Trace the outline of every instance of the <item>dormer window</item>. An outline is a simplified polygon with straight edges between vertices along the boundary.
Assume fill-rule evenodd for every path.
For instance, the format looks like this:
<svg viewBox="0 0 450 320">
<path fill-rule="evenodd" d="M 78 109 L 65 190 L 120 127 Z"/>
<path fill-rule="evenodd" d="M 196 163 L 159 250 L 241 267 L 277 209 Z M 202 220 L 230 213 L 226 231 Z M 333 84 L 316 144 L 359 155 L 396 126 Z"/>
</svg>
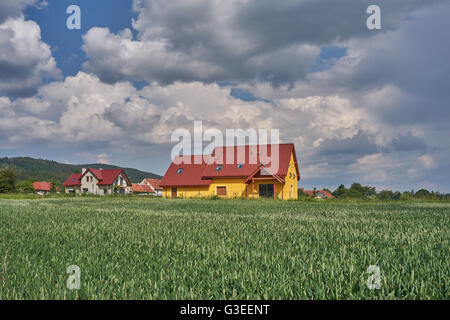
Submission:
<svg viewBox="0 0 450 320">
<path fill-rule="evenodd" d="M 222 169 L 222 165 L 219 165 L 216 167 L 216 171 L 221 171 Z"/>
<path fill-rule="evenodd" d="M 177 171 L 177 174 L 181 174 L 183 172 L 183 168 L 179 168 Z"/>
</svg>

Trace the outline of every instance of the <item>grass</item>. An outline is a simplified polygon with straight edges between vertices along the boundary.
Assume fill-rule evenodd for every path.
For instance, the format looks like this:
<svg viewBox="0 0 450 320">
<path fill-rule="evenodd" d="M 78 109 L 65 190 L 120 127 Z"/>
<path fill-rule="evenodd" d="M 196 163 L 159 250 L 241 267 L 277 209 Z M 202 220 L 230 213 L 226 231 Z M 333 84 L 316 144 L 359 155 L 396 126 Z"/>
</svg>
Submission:
<svg viewBox="0 0 450 320">
<path fill-rule="evenodd" d="M 34 199 L 12 199 L 0 198 L 0 299 L 449 299 L 450 268 L 449 249 L 450 203 L 358 203 L 277 201 L 263 200 L 171 200 L 141 197 L 63 197 L 45 198 Z M 369 290 L 366 285 L 368 266 L 377 264 L 381 270 L 381 290 Z M 71 264 L 81 267 L 81 290 L 70 290 L 65 286 L 69 276 L 66 271 Z"/>
</svg>

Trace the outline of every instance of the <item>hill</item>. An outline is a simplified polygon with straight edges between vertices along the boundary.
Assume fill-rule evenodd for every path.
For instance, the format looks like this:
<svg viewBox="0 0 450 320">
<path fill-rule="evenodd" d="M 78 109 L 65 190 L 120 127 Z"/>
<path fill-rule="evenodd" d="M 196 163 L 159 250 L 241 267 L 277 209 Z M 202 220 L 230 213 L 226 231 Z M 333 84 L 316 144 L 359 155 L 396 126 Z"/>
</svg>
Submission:
<svg viewBox="0 0 450 320">
<path fill-rule="evenodd" d="M 0 168 L 5 167 L 11 167 L 15 172 L 19 181 L 25 180 L 31 178 L 42 181 L 55 180 L 62 183 L 73 173 L 77 171 L 81 172 L 81 168 L 92 168 L 115 169 L 122 168 L 133 183 L 139 182 L 144 178 L 161 178 L 161 176 L 153 173 L 141 171 L 133 168 L 125 168 L 112 165 L 102 164 L 82 164 L 78 165 L 58 163 L 58 162 L 50 160 L 38 159 L 27 157 L 17 157 L 11 158 L 5 157 L 0 159 Z"/>
</svg>

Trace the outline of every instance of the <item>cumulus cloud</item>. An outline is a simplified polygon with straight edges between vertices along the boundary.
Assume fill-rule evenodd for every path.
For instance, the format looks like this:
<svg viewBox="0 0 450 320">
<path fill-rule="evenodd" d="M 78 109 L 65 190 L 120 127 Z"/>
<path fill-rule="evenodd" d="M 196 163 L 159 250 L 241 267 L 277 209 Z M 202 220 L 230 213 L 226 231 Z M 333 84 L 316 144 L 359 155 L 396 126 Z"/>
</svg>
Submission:
<svg viewBox="0 0 450 320">
<path fill-rule="evenodd" d="M 0 3 L 0 24 L 9 17 L 15 17 L 20 16 L 25 8 L 30 5 L 34 5 L 40 8 L 44 7 L 49 4 L 44 0 L 2 0 Z"/>
<path fill-rule="evenodd" d="M 128 79 L 136 79 L 165 84 L 177 81 L 195 81 L 212 82 L 217 81 L 258 82 L 267 81 L 276 86 L 304 79 L 320 53 L 320 46 L 346 41 L 355 38 L 371 37 L 375 34 L 367 29 L 366 24 L 368 1 L 353 0 L 339 3 L 331 0 L 321 1 L 286 1 L 280 2 L 255 0 L 234 0 L 230 1 L 210 0 L 185 1 L 135 0 L 133 8 L 139 13 L 137 19 L 133 21 L 133 27 L 138 33 L 137 39 L 133 39 L 132 32 L 127 29 L 116 35 L 104 28 L 93 28 L 85 35 L 83 48 L 89 60 L 83 65 L 87 71 L 96 73 L 103 81 L 112 82 Z M 383 8 L 383 32 L 396 29 L 401 22 L 410 12 L 424 5 L 422 0 L 402 0 L 398 1 L 378 1 Z"/>
<path fill-rule="evenodd" d="M 115 162 L 114 152 L 119 150 L 133 156 L 137 153 L 169 146 L 171 132 L 177 128 L 192 128 L 194 120 L 203 120 L 204 128 L 279 128 L 282 141 L 296 143 L 303 181 L 320 181 L 329 187 L 335 181 L 350 183 L 354 181 L 392 187 L 418 184 L 432 180 L 448 187 L 450 168 L 446 167 L 450 145 L 448 140 L 449 100 L 448 82 L 450 46 L 442 30 L 448 30 L 450 6 L 442 1 L 380 1 L 383 31 L 368 31 L 365 25 L 367 2 L 358 0 L 338 4 L 334 1 L 284 1 L 280 3 L 262 0 L 210 1 L 158 1 L 136 0 L 133 5 L 139 17 L 132 23 L 137 36 L 128 28 L 116 34 L 105 28 L 92 27 L 83 37 L 83 49 L 87 57 L 84 67 L 86 72 L 41 86 L 29 97 L 15 98 L 11 95 L 27 95 L 39 86 L 43 73 L 54 77 L 58 73 L 49 49 L 40 39 L 40 33 L 32 32 L 35 45 L 18 47 L 15 37 L 20 39 L 24 27 L 36 31 L 37 25 L 20 17 L 3 22 L 0 29 L 1 48 L 12 48 L 0 54 L 0 96 L 3 92 L 11 97 L 0 97 L 0 142 L 2 146 L 26 145 L 37 141 L 62 147 L 69 145 L 93 161 Z M 346 54 L 318 72 L 310 72 L 323 46 L 338 45 L 346 49 Z M 246 101 L 229 94 L 235 88 L 247 91 L 258 99 Z M 142 79 L 149 83 L 139 90 L 130 83 Z M 18 29 L 7 25 L 18 20 Z M 21 81 L 1 81 L 14 79 L 21 76 Z"/>
<path fill-rule="evenodd" d="M 2 49 L 0 53 L 0 95 L 15 96 L 29 96 L 35 94 L 39 85 L 41 84 L 43 77 L 59 78 L 61 74 L 51 53 L 50 47 L 41 40 L 41 33 L 39 25 L 32 21 L 26 21 L 22 15 L 16 18 L 9 18 L 0 25 L 0 46 Z"/>
</svg>

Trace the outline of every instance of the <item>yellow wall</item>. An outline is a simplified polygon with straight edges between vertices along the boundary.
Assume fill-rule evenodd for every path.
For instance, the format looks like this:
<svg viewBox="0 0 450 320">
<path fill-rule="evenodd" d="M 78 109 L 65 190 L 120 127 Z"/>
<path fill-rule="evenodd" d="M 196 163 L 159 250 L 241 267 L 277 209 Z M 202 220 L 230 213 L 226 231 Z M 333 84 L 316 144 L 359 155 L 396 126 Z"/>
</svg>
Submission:
<svg viewBox="0 0 450 320">
<path fill-rule="evenodd" d="M 283 184 L 275 180 L 259 180 L 254 182 L 254 188 L 252 184 L 253 183 L 245 184 L 243 178 L 223 178 L 213 179 L 209 187 L 177 187 L 177 194 L 179 198 L 192 198 L 211 197 L 217 195 L 217 187 L 226 186 L 227 190 L 227 194 L 226 198 L 259 198 L 259 184 L 274 184 L 274 191 L 275 197 L 282 200 L 297 199 L 298 195 L 297 176 L 294 158 L 292 153 L 287 176 L 285 178 L 285 183 Z M 163 197 L 167 198 L 171 198 L 171 187 L 163 187 Z"/>
<path fill-rule="evenodd" d="M 177 190 L 177 197 L 182 198 L 194 198 L 209 197 L 209 191 L 208 187 L 178 187 Z M 171 198 L 171 192 L 172 188 L 170 187 L 163 187 L 163 197 L 166 198 Z"/>
</svg>

